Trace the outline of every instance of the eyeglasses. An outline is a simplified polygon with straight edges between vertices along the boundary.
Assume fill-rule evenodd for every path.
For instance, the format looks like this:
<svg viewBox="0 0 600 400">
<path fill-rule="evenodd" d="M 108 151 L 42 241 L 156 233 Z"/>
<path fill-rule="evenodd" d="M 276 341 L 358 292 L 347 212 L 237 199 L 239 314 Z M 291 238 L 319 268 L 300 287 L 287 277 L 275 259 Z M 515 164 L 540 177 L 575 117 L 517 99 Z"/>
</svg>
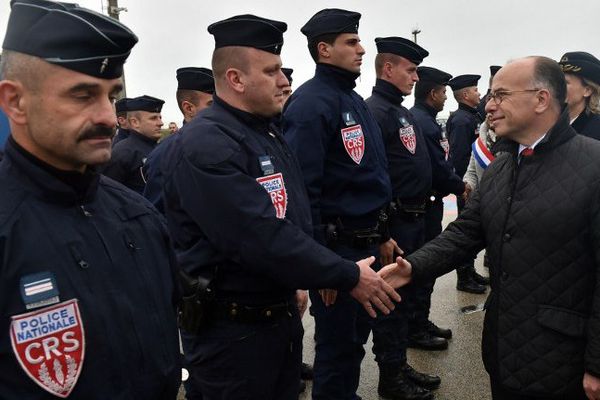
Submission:
<svg viewBox="0 0 600 400">
<path fill-rule="evenodd" d="M 541 90 L 543 90 L 538 88 L 534 88 L 532 89 L 520 90 L 508 91 L 498 90 L 500 91 L 491 92 L 488 94 L 487 99 L 488 102 L 493 100 L 496 105 L 500 105 L 505 98 L 518 93 L 536 92 Z"/>
</svg>

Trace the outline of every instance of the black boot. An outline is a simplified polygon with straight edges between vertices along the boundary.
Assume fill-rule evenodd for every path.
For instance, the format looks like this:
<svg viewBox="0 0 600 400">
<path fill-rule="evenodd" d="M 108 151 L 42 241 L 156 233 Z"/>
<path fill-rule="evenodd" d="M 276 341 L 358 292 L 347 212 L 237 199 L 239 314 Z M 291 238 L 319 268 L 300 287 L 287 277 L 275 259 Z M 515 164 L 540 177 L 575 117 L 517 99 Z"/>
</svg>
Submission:
<svg viewBox="0 0 600 400">
<path fill-rule="evenodd" d="M 309 364 L 303 362 L 301 366 L 301 378 L 304 380 L 313 380 L 314 374 L 313 367 Z"/>
<path fill-rule="evenodd" d="M 422 331 L 410 334 L 409 333 L 408 342 L 408 347 L 420 349 L 425 350 L 446 350 L 448 347 L 448 343 L 447 339 L 440 337 L 434 336 L 427 331 Z"/>
<path fill-rule="evenodd" d="M 471 266 L 462 266 L 456 269 L 457 275 L 457 290 L 475 294 L 484 294 L 486 291 L 486 287 L 478 283 L 473 279 L 473 275 L 471 271 Z"/>
<path fill-rule="evenodd" d="M 475 271 L 473 271 L 472 276 L 474 281 L 479 284 L 482 285 L 489 285 L 490 283 L 489 277 L 486 277 L 481 275 Z"/>
<path fill-rule="evenodd" d="M 419 386 L 431 390 L 439 388 L 441 382 L 441 378 L 437 376 L 423 373 L 417 371 L 413 368 L 412 368 L 408 363 L 401 367 L 402 372 L 405 377 L 411 380 Z"/>
<path fill-rule="evenodd" d="M 433 393 L 426 389 L 419 386 L 409 378 L 405 377 L 399 368 L 380 368 L 378 388 L 378 394 L 385 399 L 398 400 L 433 400 Z"/>
<path fill-rule="evenodd" d="M 428 319 L 426 328 L 429 333 L 433 336 L 439 337 L 447 339 L 451 339 L 452 337 L 452 333 L 451 329 L 443 328 L 441 328 L 436 325 L 431 321 L 430 322 Z"/>
</svg>

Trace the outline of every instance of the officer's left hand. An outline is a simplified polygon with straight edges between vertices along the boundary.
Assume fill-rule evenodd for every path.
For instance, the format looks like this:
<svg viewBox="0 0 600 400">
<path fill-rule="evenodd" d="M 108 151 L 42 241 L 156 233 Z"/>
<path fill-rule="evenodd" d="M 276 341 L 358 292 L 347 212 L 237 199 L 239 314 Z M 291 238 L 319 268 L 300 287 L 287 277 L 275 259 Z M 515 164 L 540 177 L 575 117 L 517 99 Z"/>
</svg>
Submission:
<svg viewBox="0 0 600 400">
<path fill-rule="evenodd" d="M 384 265 L 390 264 L 394 262 L 394 254 L 399 255 L 404 254 L 402 249 L 398 246 L 396 241 L 390 238 L 387 242 L 382 243 L 379 248 L 381 264 Z"/>
<path fill-rule="evenodd" d="M 307 308 L 308 300 L 308 292 L 305 290 L 296 290 L 296 299 L 298 310 L 299 310 L 300 318 L 302 318 Z"/>
<path fill-rule="evenodd" d="M 375 257 L 370 257 L 356 262 L 360 270 L 359 281 L 355 287 L 350 291 L 350 295 L 356 299 L 360 303 L 361 303 L 369 315 L 374 318 L 377 316 L 374 306 L 387 316 L 394 308 L 393 301 L 401 301 L 400 297 L 392 287 L 387 283 L 371 268 L 371 264 L 375 261 Z"/>
<path fill-rule="evenodd" d="M 600 378 L 587 373 L 585 373 L 583 380 L 583 387 L 586 395 L 589 400 L 596 400 L 600 399 Z"/>
</svg>

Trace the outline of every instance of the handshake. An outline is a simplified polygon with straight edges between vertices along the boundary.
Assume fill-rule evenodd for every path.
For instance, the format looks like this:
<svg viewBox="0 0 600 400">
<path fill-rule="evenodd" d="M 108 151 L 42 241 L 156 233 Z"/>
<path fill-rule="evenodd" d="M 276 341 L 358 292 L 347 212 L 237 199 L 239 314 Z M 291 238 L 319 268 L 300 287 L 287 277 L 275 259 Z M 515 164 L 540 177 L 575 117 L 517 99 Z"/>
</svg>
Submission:
<svg viewBox="0 0 600 400">
<path fill-rule="evenodd" d="M 368 314 L 375 319 L 376 315 L 375 307 L 385 314 L 389 314 L 395 307 L 393 301 L 399 302 L 401 299 L 395 289 L 403 286 L 411 281 L 412 267 L 406 260 L 399 256 L 396 258 L 396 262 L 384 266 L 380 271 L 376 272 L 370 267 L 375 261 L 375 257 L 371 257 L 358 261 L 357 264 L 360 270 L 360 276 L 357 285 L 350 291 L 350 295 L 363 305 Z M 335 291 L 330 289 L 325 289 L 321 291 L 321 295 L 326 305 L 332 305 L 335 301 Z"/>
</svg>

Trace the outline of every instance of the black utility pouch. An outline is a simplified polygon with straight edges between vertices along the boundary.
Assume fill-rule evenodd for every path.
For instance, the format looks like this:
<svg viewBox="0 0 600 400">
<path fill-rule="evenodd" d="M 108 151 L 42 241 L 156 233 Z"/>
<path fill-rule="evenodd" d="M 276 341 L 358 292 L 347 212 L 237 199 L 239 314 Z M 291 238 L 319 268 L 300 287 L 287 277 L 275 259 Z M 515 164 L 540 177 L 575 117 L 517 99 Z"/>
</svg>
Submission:
<svg viewBox="0 0 600 400">
<path fill-rule="evenodd" d="M 183 296 L 178 308 L 178 324 L 180 328 L 189 333 L 198 333 L 202 328 L 207 326 L 210 322 L 211 316 L 211 310 L 214 309 L 214 294 L 211 286 L 212 280 L 205 277 L 192 277 L 184 271 L 180 270 L 180 278 Z"/>
</svg>

